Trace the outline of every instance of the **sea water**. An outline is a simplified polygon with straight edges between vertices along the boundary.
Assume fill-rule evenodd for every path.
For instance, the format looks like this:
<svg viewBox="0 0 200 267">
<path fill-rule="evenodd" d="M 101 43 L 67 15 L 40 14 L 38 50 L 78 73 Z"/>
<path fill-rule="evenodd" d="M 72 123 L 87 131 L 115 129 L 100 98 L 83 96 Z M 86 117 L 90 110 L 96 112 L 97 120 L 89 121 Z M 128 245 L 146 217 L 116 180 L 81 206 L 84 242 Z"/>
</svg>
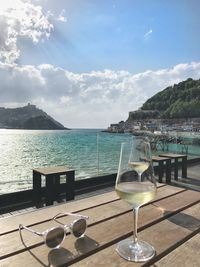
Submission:
<svg viewBox="0 0 200 267">
<path fill-rule="evenodd" d="M 128 134 L 112 134 L 104 132 L 100 130 L 92 130 L 90 129 L 53 131 L 45 130 L 20 130 L 0 129 L 0 194 L 24 190 L 32 188 L 32 169 L 48 166 L 66 166 L 75 170 L 75 179 L 81 179 L 113 173 L 117 173 L 121 143 L 126 141 L 132 137 Z"/>
<path fill-rule="evenodd" d="M 83 129 L 55 131 L 43 130 L 20 130 L 0 129 L 0 194 L 24 190 L 32 188 L 32 170 L 35 168 L 39 168 L 47 166 L 65 166 L 75 170 L 75 179 L 82 179 L 109 174 L 117 172 L 119 160 L 121 143 L 129 140 L 132 138 L 132 134 L 124 134 L 108 133 L 104 132 L 100 129 Z M 188 151 L 189 155 L 200 156 L 200 146 L 188 145 Z M 169 151 L 181 153 L 183 145 L 169 144 Z"/>
</svg>

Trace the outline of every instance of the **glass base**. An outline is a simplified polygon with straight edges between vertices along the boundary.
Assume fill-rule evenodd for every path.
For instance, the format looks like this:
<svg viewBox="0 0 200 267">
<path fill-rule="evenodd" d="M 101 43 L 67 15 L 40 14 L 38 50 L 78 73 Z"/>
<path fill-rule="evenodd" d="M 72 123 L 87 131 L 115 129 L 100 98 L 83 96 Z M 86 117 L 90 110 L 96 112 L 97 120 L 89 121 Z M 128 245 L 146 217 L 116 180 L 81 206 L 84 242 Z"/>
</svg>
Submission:
<svg viewBox="0 0 200 267">
<path fill-rule="evenodd" d="M 149 244 L 143 241 L 139 241 L 136 243 L 132 240 L 123 240 L 118 243 L 117 246 L 116 250 L 119 255 L 123 258 L 129 261 L 140 262 L 146 261 L 152 258 L 155 254 L 155 249 Z"/>
</svg>

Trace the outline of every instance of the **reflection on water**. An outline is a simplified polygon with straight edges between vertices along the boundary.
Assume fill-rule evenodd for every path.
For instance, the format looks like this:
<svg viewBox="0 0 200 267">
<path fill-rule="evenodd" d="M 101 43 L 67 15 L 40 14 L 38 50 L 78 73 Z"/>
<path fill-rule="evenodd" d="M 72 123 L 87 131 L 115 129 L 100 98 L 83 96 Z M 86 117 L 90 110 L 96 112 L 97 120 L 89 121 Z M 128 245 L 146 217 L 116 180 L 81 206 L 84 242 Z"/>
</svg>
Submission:
<svg viewBox="0 0 200 267">
<path fill-rule="evenodd" d="M 110 173 L 117 172 L 119 157 L 120 143 L 130 138 L 130 135 L 110 134 L 101 132 L 101 130 L 95 130 L 47 131 L 25 130 L 0 130 L 0 146 L 1 150 L 0 163 L 0 194 L 10 192 L 28 189 L 32 188 L 32 169 L 44 166 L 55 166 L 60 165 L 69 167 L 75 169 L 76 179 L 80 179 Z M 98 137 L 99 145 L 97 146 L 97 135 Z M 100 153 L 97 156 L 97 147 Z"/>
</svg>

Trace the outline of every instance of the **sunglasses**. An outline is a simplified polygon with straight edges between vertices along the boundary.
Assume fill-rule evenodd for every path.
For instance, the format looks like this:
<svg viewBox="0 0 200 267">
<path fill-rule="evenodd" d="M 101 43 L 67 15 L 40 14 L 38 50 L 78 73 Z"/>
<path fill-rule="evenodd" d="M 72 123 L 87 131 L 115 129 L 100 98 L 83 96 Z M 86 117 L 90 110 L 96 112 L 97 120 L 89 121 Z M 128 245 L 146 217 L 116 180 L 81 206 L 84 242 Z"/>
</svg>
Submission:
<svg viewBox="0 0 200 267">
<path fill-rule="evenodd" d="M 48 229 L 43 232 L 39 232 L 32 229 L 21 224 L 19 224 L 19 231 L 21 236 L 21 229 L 25 229 L 32 233 L 37 235 L 43 237 L 45 243 L 47 247 L 51 248 L 49 249 L 59 248 L 61 244 L 64 240 L 67 232 L 71 233 L 77 238 L 83 237 L 87 227 L 87 224 L 86 219 L 90 218 L 89 217 L 78 214 L 72 213 L 60 213 L 55 216 L 51 219 L 58 222 L 56 219 L 60 216 L 64 215 L 73 216 L 77 217 L 78 218 L 68 225 L 68 224 Z"/>
</svg>

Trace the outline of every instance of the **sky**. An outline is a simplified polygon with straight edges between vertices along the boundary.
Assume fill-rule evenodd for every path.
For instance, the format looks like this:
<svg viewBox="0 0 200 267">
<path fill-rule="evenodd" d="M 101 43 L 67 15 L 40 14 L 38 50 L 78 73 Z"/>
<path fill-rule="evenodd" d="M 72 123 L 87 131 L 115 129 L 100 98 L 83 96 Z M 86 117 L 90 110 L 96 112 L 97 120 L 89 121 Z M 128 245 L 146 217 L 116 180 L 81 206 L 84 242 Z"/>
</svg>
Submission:
<svg viewBox="0 0 200 267">
<path fill-rule="evenodd" d="M 106 128 L 111 124 L 127 119 L 129 111 L 137 110 L 150 97 L 169 86 L 189 78 L 200 79 L 200 0 L 71 0 L 0 0 L 0 107 L 21 107 L 30 103 L 35 105 L 46 112 L 65 126 L 71 128 Z"/>
</svg>

